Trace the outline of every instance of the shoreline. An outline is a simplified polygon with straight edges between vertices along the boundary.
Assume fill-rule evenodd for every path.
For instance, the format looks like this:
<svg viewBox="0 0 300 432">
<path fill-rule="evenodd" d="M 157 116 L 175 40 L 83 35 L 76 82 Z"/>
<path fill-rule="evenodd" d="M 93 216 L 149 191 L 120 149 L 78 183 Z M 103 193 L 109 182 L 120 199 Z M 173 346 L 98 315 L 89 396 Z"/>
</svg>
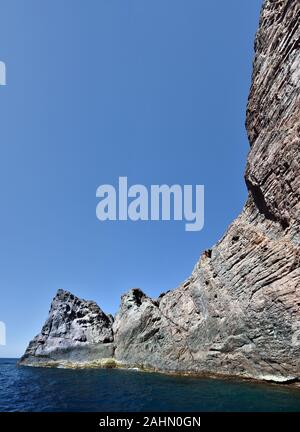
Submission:
<svg viewBox="0 0 300 432">
<path fill-rule="evenodd" d="M 266 385 L 274 387 L 282 387 L 299 390 L 300 392 L 300 382 L 298 378 L 290 377 L 283 377 L 267 376 L 258 378 L 251 376 L 231 375 L 233 374 L 215 373 L 206 371 L 198 372 L 194 371 L 166 370 L 157 369 L 140 365 L 129 365 L 114 359 L 115 358 L 105 358 L 105 359 L 81 362 L 72 362 L 65 360 L 59 360 L 43 361 L 32 363 L 20 363 L 20 360 L 17 361 L 17 367 L 25 367 L 57 369 L 82 370 L 91 369 L 115 369 L 127 371 L 133 371 L 146 373 L 159 374 L 176 377 L 187 377 L 203 379 L 213 379 L 234 382 L 246 382 L 261 385 Z"/>
</svg>

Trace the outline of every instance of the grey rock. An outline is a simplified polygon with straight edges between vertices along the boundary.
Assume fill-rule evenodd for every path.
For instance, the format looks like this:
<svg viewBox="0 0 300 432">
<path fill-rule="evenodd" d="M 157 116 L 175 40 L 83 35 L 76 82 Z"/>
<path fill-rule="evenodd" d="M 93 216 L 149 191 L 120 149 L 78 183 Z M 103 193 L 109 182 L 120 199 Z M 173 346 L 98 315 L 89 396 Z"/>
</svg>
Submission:
<svg viewBox="0 0 300 432">
<path fill-rule="evenodd" d="M 246 123 L 250 146 L 245 176 L 249 194 L 242 213 L 229 227 L 223 238 L 211 249 L 202 254 L 189 279 L 177 288 L 153 300 L 137 288 L 122 296 L 121 305 L 114 322 L 106 316 L 87 332 L 81 333 L 81 327 L 71 330 L 65 326 L 65 312 L 61 313 L 64 301 L 59 302 L 60 309 L 56 312 L 57 304 L 53 304 L 50 322 L 54 322 L 54 339 L 57 327 L 61 344 L 73 349 L 78 346 L 105 346 L 104 341 L 112 340 L 114 358 L 125 366 L 167 371 L 230 375 L 284 382 L 298 380 L 300 376 L 300 201 L 300 61 L 299 49 L 300 31 L 300 0 L 265 0 L 256 37 L 252 82 L 247 108 Z M 58 354 L 48 320 L 41 334 L 30 344 L 24 356 L 30 356 L 32 362 L 40 354 L 48 355 L 52 348 Z M 84 335 L 88 338 L 84 343 L 81 339 Z M 43 347 L 38 346 L 41 337 Z"/>
<path fill-rule="evenodd" d="M 77 362 L 102 358 L 109 358 L 113 356 L 114 347 L 113 344 L 113 334 L 112 330 L 113 318 L 103 312 L 95 302 L 83 300 L 64 290 L 58 290 L 58 291 L 52 302 L 48 317 L 41 331 L 30 343 L 23 357 L 21 358 L 20 363 L 25 365 L 55 361 L 60 360 L 64 360 Z"/>
</svg>

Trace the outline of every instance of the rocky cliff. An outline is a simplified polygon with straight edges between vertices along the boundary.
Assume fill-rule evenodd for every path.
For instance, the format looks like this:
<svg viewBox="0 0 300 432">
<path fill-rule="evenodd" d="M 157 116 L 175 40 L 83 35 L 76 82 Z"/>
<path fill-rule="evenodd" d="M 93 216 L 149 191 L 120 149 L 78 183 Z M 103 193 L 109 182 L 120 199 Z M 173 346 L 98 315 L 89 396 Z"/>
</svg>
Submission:
<svg viewBox="0 0 300 432">
<path fill-rule="evenodd" d="M 300 213 L 300 60 L 299 50 L 300 24 L 300 0 L 265 0 L 256 37 L 252 82 L 248 103 L 246 123 L 250 145 L 245 177 L 249 195 L 241 215 L 233 222 L 222 239 L 211 249 L 204 252 L 188 280 L 176 289 L 153 300 L 137 288 L 122 296 L 121 305 L 114 321 L 102 312 L 95 303 L 81 300 L 60 290 L 52 303 L 49 317 L 40 334 L 30 344 L 20 363 L 33 365 L 58 361 L 81 362 L 97 359 L 114 358 L 117 364 L 135 366 L 164 371 L 178 371 L 242 376 L 278 381 L 294 381 L 300 378 L 300 235 L 299 231 Z"/>
<path fill-rule="evenodd" d="M 41 333 L 34 338 L 30 343 L 22 359 L 22 363 L 27 364 L 43 364 L 58 361 L 62 361 L 70 363 L 84 362 L 88 359 L 91 362 L 100 358 L 109 358 L 113 356 L 113 336 L 112 327 L 113 317 L 109 315 L 105 315 L 95 302 L 82 300 L 70 293 L 59 289 L 52 302 L 48 318 L 42 328 Z"/>
</svg>

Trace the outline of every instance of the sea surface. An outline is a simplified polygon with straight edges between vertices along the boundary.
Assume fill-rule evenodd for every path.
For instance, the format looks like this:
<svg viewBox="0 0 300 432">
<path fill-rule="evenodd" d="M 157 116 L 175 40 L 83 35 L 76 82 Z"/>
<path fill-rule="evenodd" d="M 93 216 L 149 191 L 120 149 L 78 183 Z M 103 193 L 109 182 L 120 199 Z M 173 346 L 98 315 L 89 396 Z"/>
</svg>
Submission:
<svg viewBox="0 0 300 432">
<path fill-rule="evenodd" d="M 245 381 L 237 381 L 174 376 L 125 370 L 105 369 L 76 370 L 17 367 L 17 359 L 0 359 L 0 411 L 68 411 L 72 412 L 95 411 L 132 411 L 136 412 L 153 411 L 300 411 L 300 390 L 284 386 L 261 384 Z"/>
</svg>

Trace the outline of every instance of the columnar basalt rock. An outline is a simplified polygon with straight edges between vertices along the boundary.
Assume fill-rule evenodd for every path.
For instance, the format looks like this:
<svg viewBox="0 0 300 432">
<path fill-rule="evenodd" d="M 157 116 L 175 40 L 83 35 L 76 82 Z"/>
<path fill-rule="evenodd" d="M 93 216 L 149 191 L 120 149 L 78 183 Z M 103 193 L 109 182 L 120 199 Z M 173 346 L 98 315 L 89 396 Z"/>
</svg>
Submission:
<svg viewBox="0 0 300 432">
<path fill-rule="evenodd" d="M 101 312 L 95 326 L 91 325 L 89 332 L 83 331 L 78 322 L 79 317 L 67 319 L 64 307 L 69 302 L 62 293 L 60 300 L 52 305 L 50 316 L 41 333 L 29 346 L 22 363 L 36 363 L 40 355 L 49 356 L 53 347 L 57 358 L 61 357 L 59 345 L 68 349 L 67 356 L 72 356 L 72 350 L 78 346 L 97 346 L 102 357 L 109 356 L 100 352 L 106 345 L 116 360 L 125 366 L 138 366 L 156 370 L 231 375 L 284 382 L 298 380 L 300 376 L 300 151 L 300 58 L 299 50 L 300 30 L 300 0 L 265 0 L 256 37 L 252 82 L 248 103 L 246 123 L 250 145 L 245 177 L 249 195 L 241 215 L 231 224 L 224 236 L 212 249 L 204 252 L 188 280 L 176 289 L 161 295 L 158 299 L 151 299 L 138 289 L 134 289 L 122 297 L 121 306 L 113 322 Z"/>
</svg>

